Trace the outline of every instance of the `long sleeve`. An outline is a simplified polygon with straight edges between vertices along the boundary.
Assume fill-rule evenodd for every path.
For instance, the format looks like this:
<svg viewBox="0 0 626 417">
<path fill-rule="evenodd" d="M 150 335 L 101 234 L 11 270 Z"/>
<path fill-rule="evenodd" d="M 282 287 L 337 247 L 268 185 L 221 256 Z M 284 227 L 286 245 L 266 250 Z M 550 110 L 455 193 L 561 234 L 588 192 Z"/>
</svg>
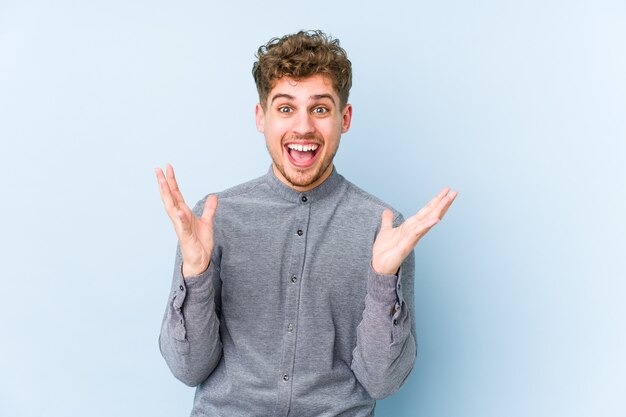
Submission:
<svg viewBox="0 0 626 417">
<path fill-rule="evenodd" d="M 414 253 L 412 251 L 400 268 L 398 275 L 378 275 L 370 266 L 367 279 L 367 294 L 365 300 L 365 307 L 361 321 L 357 328 L 357 343 L 353 353 L 352 369 L 358 380 L 373 398 L 380 399 L 390 395 L 400 389 L 406 380 L 414 365 L 417 347 L 413 310 Z"/>
<path fill-rule="evenodd" d="M 203 382 L 211 373 L 220 361 L 222 354 L 222 345 L 219 333 L 219 320 L 216 310 L 214 281 L 219 275 L 219 269 L 213 259 L 210 264 L 208 269 L 201 275 L 184 279 L 182 275 L 182 257 L 178 249 L 175 265 L 172 288 L 162 325 L 159 341 L 161 353 L 174 376 L 189 386 L 195 386 Z"/>
<path fill-rule="evenodd" d="M 397 276 L 379 275 L 368 269 L 372 254 L 372 246 L 380 226 L 381 213 L 388 205 L 348 182 L 335 172 L 319 186 L 302 194 L 280 181 L 271 168 L 265 176 L 217 194 L 219 203 L 214 220 L 214 245 L 210 267 L 202 276 L 182 278 L 179 253 L 160 340 L 163 355 L 174 375 L 188 385 L 197 385 L 192 415 L 273 416 L 329 417 L 343 415 L 365 417 L 374 415 L 375 401 L 399 389 L 413 367 L 416 348 L 413 314 L 413 287 L 414 261 L 411 254 L 401 266 Z M 201 215 L 202 200 L 193 211 Z M 403 220 L 396 210 L 395 225 Z"/>
</svg>

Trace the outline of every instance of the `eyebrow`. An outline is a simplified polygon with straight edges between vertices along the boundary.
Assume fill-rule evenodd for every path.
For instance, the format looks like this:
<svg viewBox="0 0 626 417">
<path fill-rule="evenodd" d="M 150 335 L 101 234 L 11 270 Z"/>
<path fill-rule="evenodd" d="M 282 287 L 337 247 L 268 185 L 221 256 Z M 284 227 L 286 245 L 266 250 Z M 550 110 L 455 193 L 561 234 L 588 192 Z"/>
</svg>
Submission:
<svg viewBox="0 0 626 417">
<path fill-rule="evenodd" d="M 272 103 L 277 99 L 281 98 L 285 98 L 289 100 L 295 100 L 295 97 L 291 95 L 284 93 L 277 93 L 272 97 L 271 102 Z M 318 100 L 326 98 L 331 100 L 334 105 L 336 105 L 334 98 L 329 94 L 320 94 L 318 95 L 314 95 L 309 98 L 311 98 L 315 100 Z"/>
<path fill-rule="evenodd" d="M 295 97 L 288 94 L 282 93 L 278 93 L 272 97 L 271 103 L 273 103 L 276 99 L 281 98 L 285 98 L 289 100 L 294 100 L 295 98 Z"/>
<path fill-rule="evenodd" d="M 334 105 L 336 105 L 334 98 L 329 94 L 323 94 L 319 95 L 315 95 L 311 97 L 317 100 L 324 99 L 322 98 L 327 98 L 331 100 Z"/>
</svg>

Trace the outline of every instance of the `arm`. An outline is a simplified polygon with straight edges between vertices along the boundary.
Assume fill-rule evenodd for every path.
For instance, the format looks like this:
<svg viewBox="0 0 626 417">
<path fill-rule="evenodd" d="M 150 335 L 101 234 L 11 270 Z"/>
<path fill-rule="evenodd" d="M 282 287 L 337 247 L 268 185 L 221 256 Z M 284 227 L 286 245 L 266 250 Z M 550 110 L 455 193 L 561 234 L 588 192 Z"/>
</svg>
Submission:
<svg viewBox="0 0 626 417">
<path fill-rule="evenodd" d="M 163 320 L 159 342 L 161 353 L 174 376 L 187 385 L 196 386 L 205 380 L 212 372 L 220 361 L 222 354 L 222 346 L 219 333 L 219 319 L 216 311 L 215 292 L 213 282 L 219 275 L 219 270 L 215 261 L 211 261 L 207 270 L 199 276 L 182 278 L 182 257 L 179 249 L 176 258 L 172 287 L 165 315 Z"/>
<path fill-rule="evenodd" d="M 352 368 L 357 378 L 372 397 L 378 399 L 386 397 L 399 389 L 405 381 L 414 365 L 417 347 L 413 314 L 414 249 L 420 239 L 436 224 L 441 220 L 456 197 L 457 193 L 445 188 L 417 213 L 405 221 L 399 216 L 394 223 L 392 211 L 383 210 L 381 227 L 372 248 L 372 263 L 368 273 L 367 292 L 363 317 L 357 329 L 357 344 L 353 354 Z"/>
<path fill-rule="evenodd" d="M 171 293 L 164 319 L 159 340 L 161 352 L 173 374 L 184 383 L 191 386 L 197 385 L 205 380 L 215 368 L 221 357 L 222 348 L 219 333 L 219 321 L 215 306 L 216 296 L 213 282 L 219 282 L 219 264 L 212 260 L 214 243 L 213 230 L 213 221 L 217 206 L 217 197 L 208 196 L 205 201 L 197 204 L 193 211 L 187 206 L 179 189 L 172 166 L 167 165 L 166 175 L 159 169 L 155 169 L 161 196 L 165 209 L 173 224 L 179 242 L 176 259 Z"/>
<path fill-rule="evenodd" d="M 398 275 L 382 275 L 369 268 L 367 280 L 367 292 L 362 320 L 357 328 L 357 343 L 353 355 L 352 369 L 359 381 L 373 398 L 381 399 L 399 390 L 406 380 L 414 365 L 416 356 L 417 346 L 414 317 L 413 294 L 414 268 L 414 257 L 412 252 L 405 260 L 400 268 Z"/>
</svg>

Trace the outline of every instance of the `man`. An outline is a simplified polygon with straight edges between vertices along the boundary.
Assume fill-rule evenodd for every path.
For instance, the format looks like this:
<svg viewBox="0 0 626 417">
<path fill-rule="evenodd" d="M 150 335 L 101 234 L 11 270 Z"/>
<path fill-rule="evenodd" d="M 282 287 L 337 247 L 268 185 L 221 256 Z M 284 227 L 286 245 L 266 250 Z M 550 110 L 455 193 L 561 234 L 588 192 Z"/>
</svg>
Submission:
<svg viewBox="0 0 626 417">
<path fill-rule="evenodd" d="M 406 221 L 384 203 L 353 185 L 338 174 L 332 163 L 341 137 L 350 127 L 353 107 L 347 102 L 351 83 L 351 64 L 339 42 L 316 30 L 273 39 L 259 49 L 253 72 L 259 95 L 256 111 L 256 127 L 264 136 L 273 163 L 267 175 L 201 200 L 192 211 L 184 201 L 171 166 L 156 170 L 161 196 L 179 240 L 172 290 L 161 331 L 160 349 L 173 374 L 189 386 L 197 386 L 192 416 L 374 416 L 375 400 L 389 395 L 400 388 L 412 369 L 417 351 L 413 313 L 413 249 L 421 237 L 441 219 L 457 194 L 445 188 L 430 203 Z"/>
</svg>

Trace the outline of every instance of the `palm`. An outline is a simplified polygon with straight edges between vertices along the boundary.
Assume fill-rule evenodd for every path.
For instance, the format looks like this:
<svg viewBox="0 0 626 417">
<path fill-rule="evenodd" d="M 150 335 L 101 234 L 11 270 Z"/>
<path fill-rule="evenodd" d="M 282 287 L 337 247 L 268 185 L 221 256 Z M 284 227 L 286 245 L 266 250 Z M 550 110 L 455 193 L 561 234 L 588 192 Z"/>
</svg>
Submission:
<svg viewBox="0 0 626 417">
<path fill-rule="evenodd" d="M 437 223 L 441 220 L 456 197 L 457 193 L 445 188 L 416 214 L 397 227 L 393 228 L 393 213 L 389 210 L 385 210 L 382 215 L 381 228 L 374 243 L 372 253 L 372 266 L 375 271 L 382 274 L 396 274 L 401 264 L 423 236 Z"/>
</svg>

